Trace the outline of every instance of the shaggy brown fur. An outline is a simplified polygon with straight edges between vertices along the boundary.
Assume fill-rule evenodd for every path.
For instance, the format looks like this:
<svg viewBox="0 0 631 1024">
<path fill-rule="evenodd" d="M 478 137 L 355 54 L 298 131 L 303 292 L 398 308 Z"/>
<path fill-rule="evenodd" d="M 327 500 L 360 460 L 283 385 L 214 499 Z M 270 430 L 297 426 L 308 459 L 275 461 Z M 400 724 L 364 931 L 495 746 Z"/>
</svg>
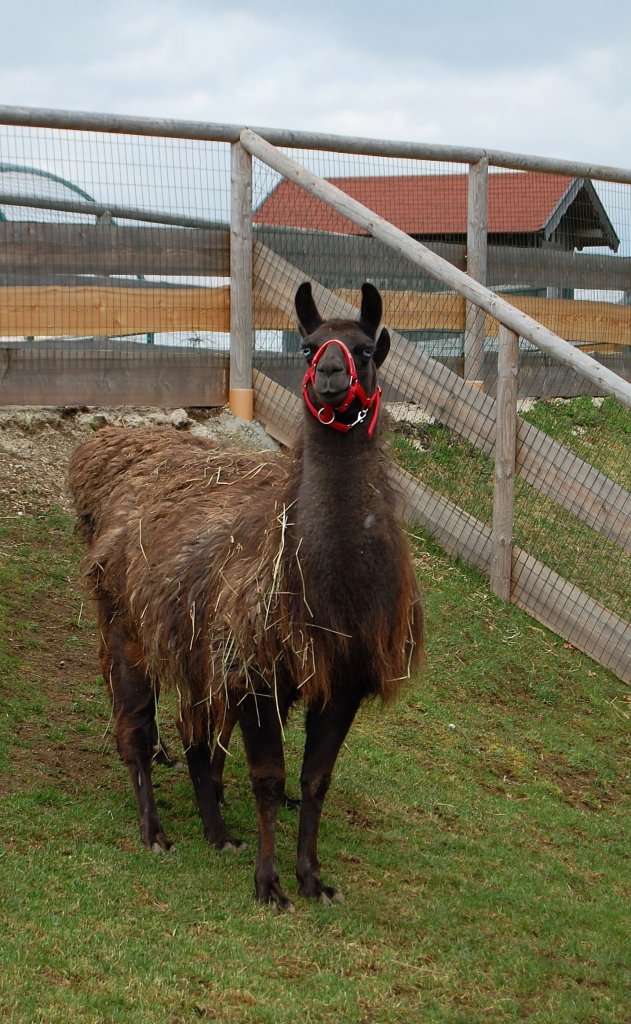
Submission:
<svg viewBox="0 0 631 1024">
<path fill-rule="evenodd" d="M 301 696 L 308 710 L 298 875 L 303 893 L 328 900 L 337 894 L 320 882 L 315 846 L 321 806 L 337 753 L 361 699 L 374 694 L 390 701 L 418 660 L 422 646 L 422 612 L 406 539 L 392 511 L 397 503 L 388 476 L 388 463 L 376 438 L 368 439 L 366 423 L 339 434 L 306 415 L 303 443 L 289 453 L 244 454 L 172 429 L 103 429 L 74 453 L 69 478 L 77 509 L 79 531 L 88 546 L 86 566 L 98 604 L 102 637 L 101 662 L 111 689 L 119 749 L 128 766 L 138 801 L 142 839 L 152 847 L 168 847 L 151 794 L 150 764 L 143 746 L 156 743 L 153 706 L 160 685 L 177 689 L 180 699 L 180 726 L 208 840 L 219 846 L 232 843 L 216 804 L 218 779 L 210 785 L 207 764 L 214 730 L 228 737 L 236 717 L 242 728 L 259 815 L 260 836 L 255 888 L 260 899 L 288 906 L 273 865 L 273 823 L 285 776 L 279 739 L 290 704 Z M 341 338 L 353 354 L 366 390 L 375 390 L 375 367 L 387 354 L 387 332 L 374 342 L 382 307 L 377 292 L 366 285 L 360 320 L 322 323 L 305 285 L 296 300 L 309 359 L 328 337 Z M 331 392 L 324 400 L 340 404 L 336 389 L 344 376 L 333 345 L 319 366 L 315 385 Z"/>
</svg>

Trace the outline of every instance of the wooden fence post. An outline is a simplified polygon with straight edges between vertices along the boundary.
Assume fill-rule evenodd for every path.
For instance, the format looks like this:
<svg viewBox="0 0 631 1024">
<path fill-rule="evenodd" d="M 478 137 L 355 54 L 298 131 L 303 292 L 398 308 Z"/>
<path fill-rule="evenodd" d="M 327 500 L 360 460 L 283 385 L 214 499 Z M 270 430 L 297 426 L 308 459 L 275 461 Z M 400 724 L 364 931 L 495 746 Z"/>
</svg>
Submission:
<svg viewBox="0 0 631 1024">
<path fill-rule="evenodd" d="M 238 142 L 231 145 L 231 220 L 230 243 L 230 366 L 229 407 L 233 414 L 244 419 L 253 420 L 253 330 L 252 211 L 252 157 Z"/>
<path fill-rule="evenodd" d="M 488 174 L 489 160 L 485 157 L 470 166 L 468 181 L 467 259 L 467 274 L 485 286 L 487 278 L 488 220 Z M 485 325 L 485 313 L 480 307 L 467 301 L 464 343 L 464 378 L 480 387 L 482 386 L 484 355 Z"/>
<path fill-rule="evenodd" d="M 500 324 L 499 340 L 496 415 L 495 465 L 492 535 L 493 552 L 490 575 L 491 590 L 498 596 L 508 601 L 511 596 L 513 519 L 516 453 L 519 335 Z"/>
</svg>

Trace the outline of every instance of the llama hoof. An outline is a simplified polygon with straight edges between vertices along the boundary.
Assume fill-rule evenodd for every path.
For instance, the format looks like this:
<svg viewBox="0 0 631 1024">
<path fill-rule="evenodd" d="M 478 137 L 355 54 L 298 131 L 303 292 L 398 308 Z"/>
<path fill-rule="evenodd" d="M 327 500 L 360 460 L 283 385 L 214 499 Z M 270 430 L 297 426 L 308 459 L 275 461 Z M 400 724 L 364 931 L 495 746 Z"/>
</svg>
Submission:
<svg viewBox="0 0 631 1024">
<path fill-rule="evenodd" d="M 239 839 L 230 838 L 226 840 L 221 848 L 222 852 L 225 851 L 239 852 L 247 848 L 247 845 L 244 841 Z"/>
<path fill-rule="evenodd" d="M 257 899 L 260 904 L 276 908 L 280 912 L 291 913 L 295 913 L 295 907 L 289 898 L 283 892 L 278 881 L 274 881 L 268 884 L 257 886 Z"/>
<path fill-rule="evenodd" d="M 172 848 L 172 844 L 167 838 L 161 827 L 158 831 L 149 830 L 146 832 L 141 831 L 141 840 L 144 846 L 154 853 L 164 853 L 168 851 Z"/>
<path fill-rule="evenodd" d="M 318 898 L 321 904 L 327 906 L 331 905 L 335 902 L 344 902 L 344 896 L 342 892 L 331 887 L 323 886 Z"/>
<path fill-rule="evenodd" d="M 165 840 L 160 841 L 156 840 L 150 846 L 151 852 L 159 854 L 163 854 L 174 851 L 175 847 L 169 841 Z"/>
<path fill-rule="evenodd" d="M 301 802 L 299 798 L 293 798 L 285 794 L 283 798 L 282 805 L 286 808 L 290 810 L 295 811 L 300 809 Z"/>
<path fill-rule="evenodd" d="M 336 902 L 343 902 L 344 898 L 343 893 L 333 887 L 325 885 L 318 879 L 311 879 L 309 883 L 302 883 L 300 887 L 300 892 L 303 897 L 316 899 L 323 905 L 329 906 Z"/>
<path fill-rule="evenodd" d="M 291 900 L 282 893 L 278 895 L 272 896 L 265 902 L 268 907 L 275 908 L 280 913 L 286 913 L 291 914 L 295 913 L 295 907 Z"/>
</svg>

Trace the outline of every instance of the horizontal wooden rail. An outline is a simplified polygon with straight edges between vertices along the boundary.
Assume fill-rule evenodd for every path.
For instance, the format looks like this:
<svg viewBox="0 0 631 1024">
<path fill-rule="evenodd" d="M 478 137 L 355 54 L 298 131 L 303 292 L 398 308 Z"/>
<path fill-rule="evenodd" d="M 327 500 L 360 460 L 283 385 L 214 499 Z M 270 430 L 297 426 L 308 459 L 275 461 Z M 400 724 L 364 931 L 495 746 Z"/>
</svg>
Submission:
<svg viewBox="0 0 631 1024">
<path fill-rule="evenodd" d="M 399 140 L 388 140 L 266 127 L 255 127 L 259 136 L 278 146 L 409 159 L 459 162 L 473 164 L 487 157 L 491 166 L 527 170 L 535 170 L 631 184 L 631 170 L 619 167 L 530 155 L 472 146 L 467 147 Z M 238 141 L 243 129 L 243 125 L 145 117 L 107 113 L 21 106 L 0 105 L 0 124 L 77 131 L 87 131 L 232 143 Z"/>
<path fill-rule="evenodd" d="M 41 287 L 7 287 L 0 292 L 0 336 L 114 335 L 205 330 L 229 332 L 229 288 L 153 288 Z"/>
<path fill-rule="evenodd" d="M 0 275 L 32 275 L 36 277 L 53 274 L 186 275 L 208 277 L 230 275 L 229 248 L 229 232 L 227 228 L 132 227 L 124 225 L 98 224 L 57 224 L 30 222 L 6 221 L 0 223 Z"/>
<path fill-rule="evenodd" d="M 604 302 L 593 302 L 506 295 L 505 300 L 514 308 L 522 311 L 571 341 L 589 344 L 590 351 L 606 351 L 628 345 L 631 337 L 631 307 Z M 394 292 L 385 290 L 381 293 L 384 301 L 384 321 L 398 331 L 432 330 L 464 332 L 466 300 L 456 292 L 444 293 Z M 499 323 L 494 317 L 486 315 L 486 337 L 498 337 Z M 348 297 L 340 292 L 341 297 Z"/>
<path fill-rule="evenodd" d="M 162 226 L 155 227 L 102 224 L 58 224 L 11 220 L 0 223 L 0 275 L 30 274 L 39 277 L 52 274 L 141 274 L 229 276 L 229 226 L 204 225 L 193 228 L 191 220 L 186 227 Z M 324 273 L 333 286 L 359 287 L 367 278 L 389 280 L 394 291 L 411 287 L 410 278 L 422 281 L 422 276 L 406 261 L 393 261 L 391 248 L 368 235 L 345 235 L 254 225 L 254 237 L 291 262 L 301 266 L 307 274 L 322 280 Z M 490 287 L 516 285 L 523 288 L 603 289 L 628 291 L 631 278 L 631 257 L 498 245 L 491 242 L 488 249 L 487 281 Z M 466 270 L 466 245 L 429 241 L 427 247 L 459 269 Z M 165 213 L 161 224 L 171 225 L 170 215 Z M 428 290 L 420 283 L 412 289 L 420 292 Z"/>
<path fill-rule="evenodd" d="M 0 335 L 11 337 L 117 334 L 197 330 L 224 332 L 230 329 L 230 295 L 228 286 L 194 288 L 102 278 L 95 284 L 77 283 L 76 276 L 71 284 L 0 284 Z M 570 300 L 509 296 L 506 301 L 593 352 L 612 353 L 628 345 L 631 334 L 631 307 L 601 302 L 575 302 Z M 391 328 L 400 331 L 434 331 L 463 333 L 465 325 L 465 298 L 453 292 L 395 292 L 383 289 L 384 319 Z M 254 326 L 258 330 L 295 330 L 295 317 L 280 312 L 269 304 L 258 302 Z M 486 333 L 489 338 L 498 336 L 498 323 L 493 317 L 486 317 Z M 337 289 L 336 294 L 345 302 L 352 302 L 357 294 L 354 289 Z M 196 264 L 195 274 L 202 274 L 202 258 Z"/>
<path fill-rule="evenodd" d="M 0 406 L 59 405 L 117 406 L 130 405 L 158 405 L 170 408 L 182 406 L 222 406 L 228 401 L 228 353 L 205 351 L 193 348 L 138 344 L 127 344 L 121 352 L 121 344 L 96 338 L 91 344 L 82 344 L 79 351 L 61 350 L 58 344 L 50 342 L 37 343 L 37 372 L 33 373 L 33 354 L 29 346 L 0 347 Z"/>
</svg>

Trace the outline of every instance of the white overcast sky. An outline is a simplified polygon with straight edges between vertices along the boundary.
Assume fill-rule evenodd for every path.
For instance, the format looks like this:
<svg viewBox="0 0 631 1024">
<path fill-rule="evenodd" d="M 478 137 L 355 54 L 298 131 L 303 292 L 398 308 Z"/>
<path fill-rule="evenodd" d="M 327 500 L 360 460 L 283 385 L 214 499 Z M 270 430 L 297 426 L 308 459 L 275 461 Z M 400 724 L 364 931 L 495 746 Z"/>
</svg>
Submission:
<svg viewBox="0 0 631 1024">
<path fill-rule="evenodd" d="M 0 104 L 225 122 L 490 148 L 631 168 L 631 5 L 623 0 L 561 2 L 557 0 L 289 0 L 98 0 L 4 0 L 2 7 L 2 60 L 0 64 Z"/>
</svg>

